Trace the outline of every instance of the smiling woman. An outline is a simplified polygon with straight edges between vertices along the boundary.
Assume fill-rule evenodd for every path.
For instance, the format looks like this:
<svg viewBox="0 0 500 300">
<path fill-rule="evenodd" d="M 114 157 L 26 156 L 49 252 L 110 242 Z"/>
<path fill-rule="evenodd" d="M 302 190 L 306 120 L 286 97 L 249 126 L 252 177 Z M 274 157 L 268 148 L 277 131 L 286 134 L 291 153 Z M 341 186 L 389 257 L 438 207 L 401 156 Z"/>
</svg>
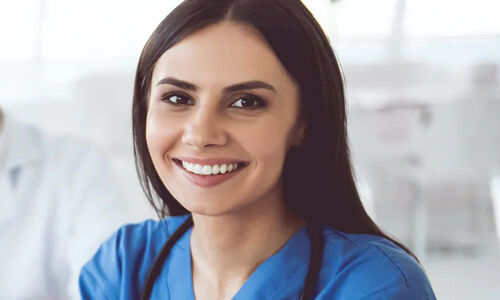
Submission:
<svg viewBox="0 0 500 300">
<path fill-rule="evenodd" d="M 340 68 L 326 37 L 308 10 L 297 0 L 186 0 L 163 20 L 144 47 L 136 74 L 133 109 L 136 162 L 145 192 L 162 219 L 123 227 L 102 246 L 94 258 L 83 268 L 80 279 L 81 292 L 84 299 L 290 299 L 436 299 L 420 264 L 404 246 L 386 236 L 365 213 L 354 183 L 346 134 L 345 99 Z"/>
</svg>

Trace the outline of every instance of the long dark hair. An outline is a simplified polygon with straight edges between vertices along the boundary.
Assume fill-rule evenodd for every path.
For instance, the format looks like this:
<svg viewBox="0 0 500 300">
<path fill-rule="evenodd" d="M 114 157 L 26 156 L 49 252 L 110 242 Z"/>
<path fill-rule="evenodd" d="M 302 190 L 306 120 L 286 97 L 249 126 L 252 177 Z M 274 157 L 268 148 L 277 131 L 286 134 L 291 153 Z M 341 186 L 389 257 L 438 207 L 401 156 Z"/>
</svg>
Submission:
<svg viewBox="0 0 500 300">
<path fill-rule="evenodd" d="M 389 239 L 413 255 L 406 247 L 383 233 L 367 214 L 361 202 L 356 186 L 350 158 L 346 125 L 346 109 L 343 77 L 340 66 L 326 36 L 313 16 L 300 0 L 186 0 L 170 13 L 155 30 L 143 49 L 137 68 L 133 101 L 133 126 L 135 158 L 138 174 L 147 197 L 160 216 L 188 214 L 187 210 L 169 193 L 157 173 L 150 157 L 145 138 L 145 128 L 151 77 L 156 62 L 162 54 L 185 37 L 207 26 L 223 21 L 229 21 L 246 24 L 254 27 L 261 33 L 282 64 L 299 85 L 301 112 L 306 124 L 305 137 L 300 147 L 292 147 L 287 154 L 283 172 L 284 199 L 288 208 L 310 223 L 322 223 L 345 232 L 377 235 Z"/>
</svg>

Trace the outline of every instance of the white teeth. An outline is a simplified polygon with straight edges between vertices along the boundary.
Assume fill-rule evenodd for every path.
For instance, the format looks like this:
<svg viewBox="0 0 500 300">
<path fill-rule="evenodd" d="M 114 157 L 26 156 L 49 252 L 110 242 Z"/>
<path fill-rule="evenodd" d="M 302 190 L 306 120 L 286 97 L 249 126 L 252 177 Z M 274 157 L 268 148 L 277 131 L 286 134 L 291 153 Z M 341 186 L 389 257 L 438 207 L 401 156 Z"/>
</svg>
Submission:
<svg viewBox="0 0 500 300">
<path fill-rule="evenodd" d="M 205 175 L 210 175 L 212 174 L 212 170 L 211 166 L 207 165 L 204 165 L 202 169 L 202 174 Z"/>
<path fill-rule="evenodd" d="M 212 175 L 223 174 L 235 171 L 235 170 L 239 168 L 237 163 L 230 164 L 212 165 L 203 165 L 197 164 L 181 161 L 182 162 L 182 166 L 188 171 L 199 175 Z"/>
<path fill-rule="evenodd" d="M 215 175 L 219 173 L 219 167 L 218 165 L 214 165 L 212 168 L 212 174 L 213 174 Z"/>
<path fill-rule="evenodd" d="M 200 174 L 201 176 L 202 172 L 202 166 L 198 164 L 195 164 L 193 171 L 196 174 Z"/>
</svg>

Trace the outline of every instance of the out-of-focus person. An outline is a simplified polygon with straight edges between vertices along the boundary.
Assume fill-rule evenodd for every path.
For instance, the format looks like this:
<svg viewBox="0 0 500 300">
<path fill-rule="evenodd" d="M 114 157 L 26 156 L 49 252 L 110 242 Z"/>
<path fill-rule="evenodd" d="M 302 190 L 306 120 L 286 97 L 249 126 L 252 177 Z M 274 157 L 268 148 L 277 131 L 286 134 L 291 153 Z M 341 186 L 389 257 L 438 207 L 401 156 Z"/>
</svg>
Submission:
<svg viewBox="0 0 500 300">
<path fill-rule="evenodd" d="M 0 110 L 0 300 L 27 299 L 80 299 L 78 289 L 78 275 L 82 266 L 89 260 L 103 241 L 122 224 L 142 220 L 145 216 L 130 207 L 131 203 L 127 198 L 113 169 L 111 161 L 104 151 L 88 142 L 75 138 L 49 136 L 36 128 L 18 121 Z"/>
</svg>

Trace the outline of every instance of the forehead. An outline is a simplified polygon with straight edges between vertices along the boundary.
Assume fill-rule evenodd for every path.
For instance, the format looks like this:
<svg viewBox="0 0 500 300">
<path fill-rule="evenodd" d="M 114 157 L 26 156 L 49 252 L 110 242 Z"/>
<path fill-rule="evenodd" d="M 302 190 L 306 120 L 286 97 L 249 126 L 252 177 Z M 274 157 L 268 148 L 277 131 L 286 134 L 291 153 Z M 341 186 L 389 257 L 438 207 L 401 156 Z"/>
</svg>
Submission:
<svg viewBox="0 0 500 300">
<path fill-rule="evenodd" d="M 251 26 L 230 22 L 223 22 L 208 27 L 194 33 L 185 38 L 164 53 L 157 62 L 153 74 L 154 82 L 167 76 L 174 76 L 184 80 L 189 80 L 217 84 L 224 84 L 249 80 L 266 80 L 278 86 L 292 84 L 291 79 L 272 50 L 258 31 Z"/>
</svg>

